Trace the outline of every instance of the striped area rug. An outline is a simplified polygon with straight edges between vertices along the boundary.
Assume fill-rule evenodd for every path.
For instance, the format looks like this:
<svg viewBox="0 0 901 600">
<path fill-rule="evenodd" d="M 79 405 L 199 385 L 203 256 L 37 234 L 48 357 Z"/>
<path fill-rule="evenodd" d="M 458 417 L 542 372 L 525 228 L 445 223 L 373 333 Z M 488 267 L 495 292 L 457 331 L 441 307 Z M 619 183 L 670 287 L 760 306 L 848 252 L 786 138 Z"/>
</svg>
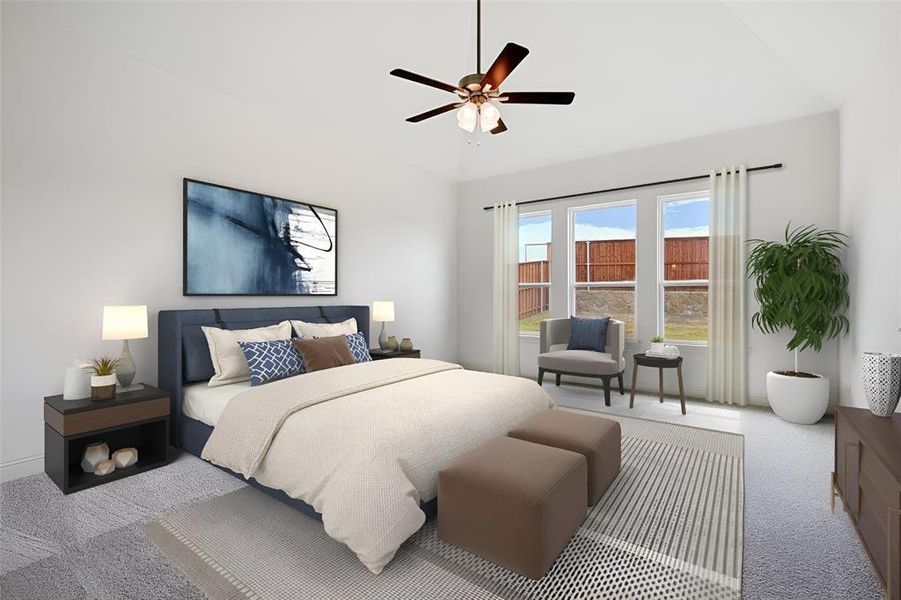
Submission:
<svg viewBox="0 0 901 600">
<path fill-rule="evenodd" d="M 493 599 L 596 598 L 687 598 L 740 599 L 743 514 L 743 436 L 624 417 L 614 417 L 623 428 L 623 470 L 599 504 L 589 510 L 587 519 L 546 576 L 534 582 L 440 540 L 431 520 L 403 546 L 391 564 L 377 577 L 368 572 L 347 548 L 328 537 L 317 522 L 249 487 L 184 509 L 148 525 L 145 533 L 186 577 L 213 598 L 453 598 Z"/>
</svg>

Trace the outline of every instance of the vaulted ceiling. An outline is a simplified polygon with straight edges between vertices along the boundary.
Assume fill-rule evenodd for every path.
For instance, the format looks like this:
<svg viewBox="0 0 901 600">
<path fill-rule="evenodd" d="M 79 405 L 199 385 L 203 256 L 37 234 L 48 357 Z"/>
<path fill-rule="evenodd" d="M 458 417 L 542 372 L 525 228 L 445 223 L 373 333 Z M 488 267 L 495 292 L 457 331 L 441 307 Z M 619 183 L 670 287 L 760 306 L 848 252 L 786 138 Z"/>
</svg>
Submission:
<svg viewBox="0 0 901 600">
<path fill-rule="evenodd" d="M 704 2 L 521 2 L 484 0 L 483 11 L 483 70 L 508 40 L 527 46 L 532 52 L 503 85 L 506 90 L 574 90 L 577 96 L 572 106 L 503 106 L 508 132 L 472 144 L 456 126 L 453 112 L 416 125 L 403 122 L 406 117 L 453 100 L 448 94 L 388 76 L 390 69 L 401 67 L 452 83 L 475 70 L 475 0 L 466 2 L 132 3 L 75 4 L 54 10 L 48 25 L 177 75 L 192 85 L 205 86 L 263 110 L 291 115 L 290 124 L 312 119 L 329 131 L 333 142 L 392 157 L 450 180 L 465 180 L 835 109 L 842 99 L 830 66 L 817 61 L 819 49 L 835 35 L 833 47 L 849 46 L 879 19 L 849 22 L 846 16 L 858 14 L 851 5 L 763 4 Z M 807 31 L 820 15 L 828 15 L 829 30 Z M 814 34 L 817 48 L 804 43 Z M 301 140 L 305 132 L 300 126 L 294 134 Z"/>
</svg>

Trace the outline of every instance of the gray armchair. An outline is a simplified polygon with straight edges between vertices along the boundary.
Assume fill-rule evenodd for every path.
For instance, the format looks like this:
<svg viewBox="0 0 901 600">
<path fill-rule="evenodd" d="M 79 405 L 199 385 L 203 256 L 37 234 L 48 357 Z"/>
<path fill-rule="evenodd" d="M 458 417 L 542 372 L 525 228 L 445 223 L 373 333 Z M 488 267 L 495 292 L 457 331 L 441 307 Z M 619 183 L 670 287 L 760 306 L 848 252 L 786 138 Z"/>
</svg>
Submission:
<svg viewBox="0 0 901 600">
<path fill-rule="evenodd" d="M 607 328 L 605 352 L 582 350 L 552 349 L 554 345 L 568 344 L 571 332 L 570 318 L 544 319 L 540 324 L 540 353 L 538 357 L 538 384 L 542 385 L 545 372 L 556 373 L 556 385 L 560 385 L 561 375 L 570 375 L 599 378 L 603 381 L 605 405 L 610 407 L 610 379 L 617 376 L 620 393 L 624 395 L 623 376 L 625 367 L 624 350 L 624 323 L 611 319 Z"/>
</svg>

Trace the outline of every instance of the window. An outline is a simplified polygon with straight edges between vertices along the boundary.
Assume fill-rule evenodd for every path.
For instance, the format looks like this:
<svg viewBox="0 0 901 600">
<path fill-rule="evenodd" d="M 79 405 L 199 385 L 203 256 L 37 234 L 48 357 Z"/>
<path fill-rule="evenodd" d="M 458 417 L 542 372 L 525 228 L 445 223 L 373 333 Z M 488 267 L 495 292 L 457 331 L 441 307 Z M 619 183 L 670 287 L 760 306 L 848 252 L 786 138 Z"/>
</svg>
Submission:
<svg viewBox="0 0 901 600">
<path fill-rule="evenodd" d="M 609 316 L 625 323 L 626 337 L 634 339 L 636 332 L 636 296 L 635 291 L 636 269 L 636 230 L 637 214 L 635 201 L 570 209 L 572 250 L 570 258 L 571 304 L 571 314 L 576 316 L 599 317 Z"/>
<path fill-rule="evenodd" d="M 660 197 L 659 292 L 659 319 L 665 340 L 706 343 L 708 338 L 708 259 L 709 223 L 709 195 L 705 192 Z"/>
<path fill-rule="evenodd" d="M 519 286 L 518 295 L 519 317 L 519 330 L 521 334 L 538 334 L 540 321 L 550 317 L 550 271 L 552 224 L 550 212 L 523 214 L 519 218 Z"/>
</svg>

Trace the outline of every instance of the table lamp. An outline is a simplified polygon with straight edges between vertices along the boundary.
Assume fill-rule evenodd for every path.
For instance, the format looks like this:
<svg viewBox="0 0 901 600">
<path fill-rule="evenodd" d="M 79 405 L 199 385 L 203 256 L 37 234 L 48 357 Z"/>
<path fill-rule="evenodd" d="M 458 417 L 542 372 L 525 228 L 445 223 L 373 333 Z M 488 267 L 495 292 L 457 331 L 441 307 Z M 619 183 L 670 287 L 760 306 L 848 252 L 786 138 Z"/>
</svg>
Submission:
<svg viewBox="0 0 901 600">
<path fill-rule="evenodd" d="M 148 322 L 146 305 L 133 305 L 129 306 L 103 306 L 102 340 L 123 340 L 123 347 L 116 371 L 117 378 L 121 388 L 129 388 L 135 376 L 135 365 L 129 350 L 129 340 L 148 338 Z"/>
<path fill-rule="evenodd" d="M 378 339 L 380 349 L 384 350 L 388 350 L 388 338 L 387 329 L 385 323 L 394 321 L 394 305 L 393 301 L 374 301 L 372 306 L 373 316 L 373 321 L 382 323 L 380 334 Z"/>
</svg>

